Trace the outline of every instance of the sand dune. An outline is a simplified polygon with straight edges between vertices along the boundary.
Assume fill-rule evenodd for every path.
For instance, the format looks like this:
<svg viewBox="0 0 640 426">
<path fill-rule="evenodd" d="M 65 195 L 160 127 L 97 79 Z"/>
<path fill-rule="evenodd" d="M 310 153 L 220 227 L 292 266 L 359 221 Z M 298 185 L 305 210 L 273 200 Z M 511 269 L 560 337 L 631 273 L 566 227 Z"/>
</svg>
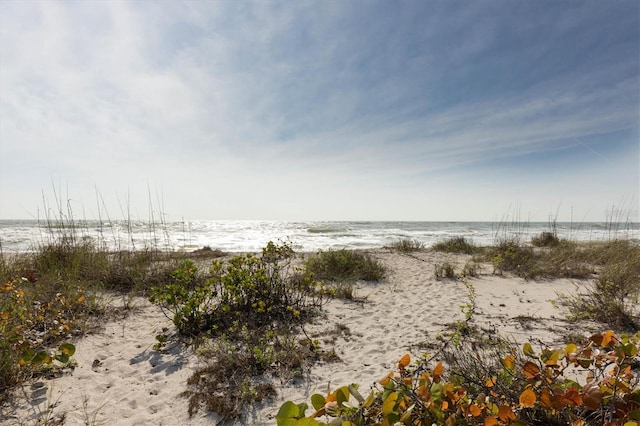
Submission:
<svg viewBox="0 0 640 426">
<path fill-rule="evenodd" d="M 198 366 L 198 360 L 191 349 L 173 343 L 162 353 L 154 350 L 155 335 L 166 330 L 171 333 L 175 328 L 158 308 L 142 298 L 134 299 L 134 309 L 121 317 L 107 323 L 97 332 L 84 337 L 76 343 L 76 369 L 58 378 L 27 383 L 17 395 L 3 422 L 7 424 L 35 424 L 39 421 L 64 417 L 65 424 L 172 425 L 193 425 L 216 424 L 219 418 L 216 414 L 201 412 L 189 418 L 187 400 L 179 395 L 186 389 L 186 380 Z M 278 383 L 278 397 L 268 403 L 251 408 L 236 424 L 275 424 L 274 415 L 285 400 L 307 401 L 313 393 L 324 392 L 329 384 L 334 387 L 357 382 L 364 390 L 390 371 L 401 356 L 408 352 L 418 357 L 425 349 L 423 343 L 433 341 L 453 322 L 464 317 L 461 305 L 468 303 L 469 288 L 460 280 L 448 279 L 437 281 L 434 274 L 434 264 L 449 261 L 460 269 L 470 259 L 466 256 L 427 252 L 406 255 L 380 250 L 373 253 L 390 269 L 389 277 L 381 283 L 358 283 L 356 293 L 364 302 L 333 300 L 324 306 L 325 315 L 307 327 L 307 334 L 321 336 L 338 327 L 342 330 L 331 344 L 342 361 L 331 363 L 318 363 L 308 371 L 302 383 Z M 562 314 L 550 304 L 558 292 L 575 292 L 576 286 L 569 280 L 535 281 L 495 276 L 486 264 L 480 276 L 466 280 L 475 290 L 477 307 L 472 321 L 488 333 L 496 331 L 519 342 L 539 338 L 550 344 L 557 343 L 567 327 Z"/>
</svg>

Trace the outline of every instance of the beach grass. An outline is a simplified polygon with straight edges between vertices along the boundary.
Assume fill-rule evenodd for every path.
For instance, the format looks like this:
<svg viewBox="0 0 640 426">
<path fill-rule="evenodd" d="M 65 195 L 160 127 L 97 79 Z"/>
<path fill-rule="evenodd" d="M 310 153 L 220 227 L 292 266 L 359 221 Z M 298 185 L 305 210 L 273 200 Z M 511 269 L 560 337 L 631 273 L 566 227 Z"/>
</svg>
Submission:
<svg viewBox="0 0 640 426">
<path fill-rule="evenodd" d="M 386 268 L 369 254 L 365 252 L 343 249 L 341 250 L 335 250 L 321 251 L 309 257 L 305 262 L 305 271 L 313 275 L 314 278 L 319 280 L 340 281 L 352 280 L 376 281 L 380 281 L 384 279 L 387 273 Z"/>
<path fill-rule="evenodd" d="M 449 253 L 454 253 L 473 254 L 478 252 L 479 248 L 473 242 L 466 238 L 461 236 L 456 236 L 436 243 L 432 246 L 432 250 Z"/>
<path fill-rule="evenodd" d="M 391 244 L 390 248 L 395 251 L 403 253 L 408 253 L 425 250 L 425 244 L 418 240 L 405 238 L 406 239 L 401 239 Z"/>
</svg>

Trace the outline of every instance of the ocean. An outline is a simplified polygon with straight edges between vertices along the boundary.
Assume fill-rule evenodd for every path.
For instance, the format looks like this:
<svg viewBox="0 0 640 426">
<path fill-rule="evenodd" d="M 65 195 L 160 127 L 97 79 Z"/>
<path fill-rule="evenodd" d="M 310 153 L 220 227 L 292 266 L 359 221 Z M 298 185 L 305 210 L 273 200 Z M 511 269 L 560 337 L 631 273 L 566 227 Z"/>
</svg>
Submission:
<svg viewBox="0 0 640 426">
<path fill-rule="evenodd" d="M 551 229 L 550 223 L 542 222 L 414 222 L 392 221 L 291 221 L 203 220 L 182 222 L 153 223 L 141 221 L 76 221 L 69 223 L 45 223 L 33 220 L 0 220 L 0 249 L 5 253 L 30 251 L 39 246 L 72 233 L 75 237 L 101 244 L 112 250 L 129 250 L 150 247 L 172 251 L 189 251 L 207 246 L 229 252 L 258 252 L 269 241 L 289 243 L 294 250 L 304 252 L 334 249 L 368 249 L 388 246 L 399 240 L 410 239 L 428 246 L 451 237 L 461 236 L 469 239 L 478 245 L 492 245 L 500 238 L 516 236 L 527 242 L 533 236 Z M 605 241 L 617 238 L 640 239 L 640 225 L 636 223 L 571 223 L 557 222 L 555 226 L 558 237 L 578 241 Z"/>
</svg>

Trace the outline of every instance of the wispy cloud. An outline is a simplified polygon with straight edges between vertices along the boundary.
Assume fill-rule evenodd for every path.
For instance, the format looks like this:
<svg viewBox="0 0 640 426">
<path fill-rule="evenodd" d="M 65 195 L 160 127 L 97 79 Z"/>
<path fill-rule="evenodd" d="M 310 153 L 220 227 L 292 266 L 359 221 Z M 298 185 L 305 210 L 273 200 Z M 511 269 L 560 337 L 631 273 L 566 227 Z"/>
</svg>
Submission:
<svg viewBox="0 0 640 426">
<path fill-rule="evenodd" d="M 638 154 L 640 6 L 631 0 L 607 4 L 591 1 L 578 3 L 489 1 L 480 3 L 442 2 L 258 2 L 6 2 L 0 4 L 0 149 L 2 201 L 24 200 L 53 177 L 121 188 L 137 181 L 158 183 L 180 199 L 178 183 L 205 191 L 202 174 L 215 182 L 229 181 L 236 191 L 247 192 L 258 179 L 293 191 L 312 184 L 327 200 L 345 189 L 341 182 L 350 181 L 349 189 L 373 194 L 380 187 L 419 188 L 445 173 L 455 180 L 496 162 L 513 163 L 526 174 L 526 156 L 567 158 L 566 169 L 574 171 L 602 158 L 577 156 L 576 150 L 598 152 L 612 160 Z M 622 191 L 638 190 L 627 172 L 620 177 Z M 210 209 L 204 201 L 193 201 L 193 209 L 205 216 Z M 238 203 L 239 213 L 243 203 L 229 189 L 216 189 Z M 354 217 L 368 209 L 351 202 Z M 25 160 L 31 165 L 29 176 L 23 176 Z M 17 214 L 11 209 L 0 212 L 1 216 Z M 600 193 L 598 203 L 609 202 Z"/>
</svg>

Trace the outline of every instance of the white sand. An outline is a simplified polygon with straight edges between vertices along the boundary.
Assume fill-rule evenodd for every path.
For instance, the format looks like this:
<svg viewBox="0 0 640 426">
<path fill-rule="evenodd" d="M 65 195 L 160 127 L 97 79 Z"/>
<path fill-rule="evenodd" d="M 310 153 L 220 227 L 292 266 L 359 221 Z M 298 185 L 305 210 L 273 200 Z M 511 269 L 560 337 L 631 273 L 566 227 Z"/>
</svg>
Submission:
<svg viewBox="0 0 640 426">
<path fill-rule="evenodd" d="M 187 399 L 179 396 L 186 388 L 186 380 L 198 366 L 198 361 L 192 350 L 170 345 L 166 354 L 153 350 L 156 335 L 165 328 L 172 332 L 174 327 L 158 308 L 143 299 L 135 299 L 136 307 L 129 316 L 106 324 L 104 329 L 77 341 L 75 359 L 79 365 L 71 373 L 55 379 L 26 384 L 14 399 L 14 406 L 3 409 L 2 424 L 34 424 L 45 419 L 65 415 L 67 425 L 98 424 L 137 425 L 189 425 L 216 424 L 219 416 L 202 411 L 189 419 Z M 306 327 L 308 335 L 320 335 L 341 325 L 348 327 L 348 333 L 342 333 L 333 344 L 342 361 L 334 363 L 318 363 L 311 368 L 302 383 L 278 383 L 279 396 L 269 403 L 251 408 L 237 424 L 275 424 L 274 417 L 283 401 L 308 402 L 311 394 L 325 392 L 330 382 L 332 388 L 358 382 L 363 391 L 393 369 L 398 359 L 408 352 L 418 357 L 424 350 L 418 346 L 426 341 L 434 342 L 439 333 L 447 330 L 446 325 L 464 317 L 460 306 L 468 302 L 468 288 L 459 280 L 436 281 L 433 264 L 448 261 L 461 269 L 470 257 L 430 252 L 420 252 L 409 256 L 381 250 L 374 253 L 390 270 L 389 277 L 382 283 L 359 283 L 356 295 L 367 299 L 364 303 L 333 300 L 323 307 L 327 316 Z M 489 265 L 484 265 L 481 276 L 467 280 L 475 289 L 477 306 L 473 322 L 488 332 L 494 329 L 520 343 L 537 337 L 550 344 L 559 343 L 559 337 L 567 331 L 567 324 L 551 303 L 557 292 L 572 293 L 576 288 L 570 280 L 535 281 L 494 276 Z M 94 368 L 95 359 L 101 364 Z"/>
</svg>

